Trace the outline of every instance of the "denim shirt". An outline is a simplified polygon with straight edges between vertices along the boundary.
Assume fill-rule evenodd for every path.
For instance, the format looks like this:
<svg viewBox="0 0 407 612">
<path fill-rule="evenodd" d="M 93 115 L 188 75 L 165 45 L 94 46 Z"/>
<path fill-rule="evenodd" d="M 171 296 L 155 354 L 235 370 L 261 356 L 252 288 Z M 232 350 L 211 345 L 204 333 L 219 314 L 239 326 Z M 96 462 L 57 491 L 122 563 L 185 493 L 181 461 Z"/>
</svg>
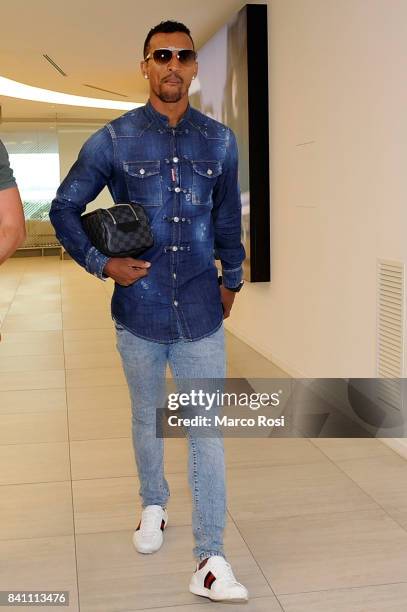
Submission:
<svg viewBox="0 0 407 612">
<path fill-rule="evenodd" d="M 72 258 L 89 272 L 103 279 L 103 269 L 108 259 L 91 244 L 81 225 L 80 216 L 106 185 L 115 203 L 137 202 L 143 206 L 149 218 L 155 244 L 139 257 L 152 262 L 148 274 L 127 287 L 115 283 L 111 307 L 113 319 L 135 335 L 157 342 L 170 343 L 179 339 L 196 340 L 214 333 L 222 324 L 223 316 L 215 257 L 221 260 L 224 287 L 234 288 L 241 282 L 245 251 L 241 241 L 241 205 L 238 178 L 238 154 L 235 136 L 229 128 L 188 106 L 186 112 L 175 127 L 148 102 L 145 106 L 130 111 L 107 124 L 88 139 L 80 150 L 77 160 L 60 186 L 51 207 L 50 217 L 58 238 Z"/>
</svg>

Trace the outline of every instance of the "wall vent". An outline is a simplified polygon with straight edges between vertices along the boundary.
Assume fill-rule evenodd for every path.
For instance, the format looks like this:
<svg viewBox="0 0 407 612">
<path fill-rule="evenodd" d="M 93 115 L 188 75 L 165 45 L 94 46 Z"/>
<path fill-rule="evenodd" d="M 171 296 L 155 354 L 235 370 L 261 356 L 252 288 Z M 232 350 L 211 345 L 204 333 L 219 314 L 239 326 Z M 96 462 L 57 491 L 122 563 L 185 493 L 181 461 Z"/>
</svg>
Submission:
<svg viewBox="0 0 407 612">
<path fill-rule="evenodd" d="M 404 264 L 400 262 L 384 260 L 378 260 L 377 278 L 378 288 L 377 321 L 377 377 L 382 378 L 402 378 L 404 370 L 404 323 L 405 319 L 404 312 L 404 296 L 405 292 L 404 285 Z"/>
</svg>

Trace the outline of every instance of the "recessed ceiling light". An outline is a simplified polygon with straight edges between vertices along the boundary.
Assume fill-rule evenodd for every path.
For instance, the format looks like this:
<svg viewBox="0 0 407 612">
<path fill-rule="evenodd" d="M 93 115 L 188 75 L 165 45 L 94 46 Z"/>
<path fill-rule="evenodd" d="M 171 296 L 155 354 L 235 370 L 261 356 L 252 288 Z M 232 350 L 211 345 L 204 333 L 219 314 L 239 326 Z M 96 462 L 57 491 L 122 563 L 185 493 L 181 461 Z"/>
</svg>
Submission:
<svg viewBox="0 0 407 612">
<path fill-rule="evenodd" d="M 92 98 L 63 93 L 31 86 L 0 76 L 0 95 L 16 98 L 47 103 L 83 107 L 128 110 L 145 105 L 143 103 L 118 101 L 112 100 Z"/>
</svg>

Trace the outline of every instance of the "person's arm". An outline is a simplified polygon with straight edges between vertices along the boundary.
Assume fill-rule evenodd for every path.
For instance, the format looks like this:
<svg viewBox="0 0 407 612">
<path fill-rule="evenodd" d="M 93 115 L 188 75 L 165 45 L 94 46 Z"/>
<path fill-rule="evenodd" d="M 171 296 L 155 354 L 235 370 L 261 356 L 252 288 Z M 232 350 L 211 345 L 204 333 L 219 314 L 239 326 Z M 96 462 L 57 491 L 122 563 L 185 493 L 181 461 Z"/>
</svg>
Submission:
<svg viewBox="0 0 407 612">
<path fill-rule="evenodd" d="M 246 256 L 244 247 L 241 241 L 241 208 L 240 189 L 238 179 L 238 151 L 235 134 L 229 129 L 229 138 L 224 162 L 222 175 L 220 176 L 214 189 L 212 214 L 214 223 L 215 249 L 215 255 L 221 260 L 222 273 L 221 297 L 225 312 L 225 319 L 229 314 L 236 294 L 229 290 L 238 287 L 242 280 L 243 275 L 242 264 Z"/>
<path fill-rule="evenodd" d="M 93 246 L 83 228 L 80 218 L 88 203 L 94 200 L 106 185 L 113 169 L 113 144 L 108 130 L 104 127 L 92 135 L 84 144 L 80 150 L 78 157 L 58 189 L 49 213 L 50 220 L 56 231 L 56 235 L 58 239 L 73 259 L 90 273 L 103 279 L 103 269 L 108 259 Z"/>
<path fill-rule="evenodd" d="M 132 258 L 110 258 L 106 256 L 93 246 L 82 226 L 81 215 L 85 210 L 87 204 L 95 199 L 108 182 L 114 170 L 114 157 L 112 140 L 108 129 L 104 127 L 91 136 L 84 144 L 79 153 L 78 158 L 61 184 L 53 201 L 49 214 L 51 222 L 55 229 L 57 238 L 74 260 L 92 274 L 103 280 L 108 276 L 123 286 L 128 286 L 143 276 L 147 276 L 150 263 Z"/>
<path fill-rule="evenodd" d="M 25 239 L 26 235 L 24 215 L 23 208 L 18 188 L 16 186 L 4 189 L 0 189 L 0 264 L 2 264 L 6 259 L 12 255 Z"/>
</svg>

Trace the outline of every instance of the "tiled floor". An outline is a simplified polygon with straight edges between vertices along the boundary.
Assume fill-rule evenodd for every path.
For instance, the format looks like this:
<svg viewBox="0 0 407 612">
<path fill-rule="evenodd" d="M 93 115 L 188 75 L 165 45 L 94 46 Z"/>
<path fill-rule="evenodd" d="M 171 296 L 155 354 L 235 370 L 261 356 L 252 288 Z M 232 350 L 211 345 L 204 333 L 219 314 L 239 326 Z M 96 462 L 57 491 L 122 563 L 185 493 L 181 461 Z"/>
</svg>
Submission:
<svg viewBox="0 0 407 612">
<path fill-rule="evenodd" d="M 109 310 L 111 284 L 98 281 L 71 262 L 48 257 L 12 259 L 0 269 L 0 317 L 3 321 L 0 353 L 0 590 L 70 590 L 70 611 L 95 612 L 129 612 L 148 609 L 163 612 L 194 612 L 210 605 L 210 610 L 247 610 L 251 612 L 406 612 L 407 604 L 407 462 L 378 441 L 369 439 L 272 438 L 262 439 L 225 438 L 228 490 L 228 509 L 225 549 L 237 576 L 248 588 L 252 599 L 246 604 L 215 604 L 188 593 L 188 581 L 193 570 L 190 497 L 186 474 L 186 440 L 166 439 L 166 475 L 170 485 L 169 524 L 163 548 L 156 555 L 139 555 L 132 546 L 131 535 L 139 519 L 138 484 L 130 435 L 130 410 L 127 389 L 116 350 Z M 274 365 L 228 333 L 229 377 L 284 376 Z"/>
</svg>

